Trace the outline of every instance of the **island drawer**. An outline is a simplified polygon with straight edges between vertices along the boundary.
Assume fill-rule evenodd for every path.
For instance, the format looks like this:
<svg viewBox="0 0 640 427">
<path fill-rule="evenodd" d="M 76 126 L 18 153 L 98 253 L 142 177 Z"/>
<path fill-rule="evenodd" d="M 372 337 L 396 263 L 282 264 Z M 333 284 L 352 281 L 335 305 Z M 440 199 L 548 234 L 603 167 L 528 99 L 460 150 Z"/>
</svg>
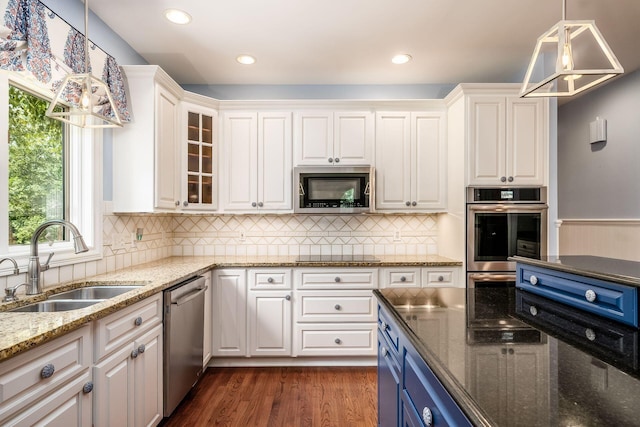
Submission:
<svg viewBox="0 0 640 427">
<path fill-rule="evenodd" d="M 296 355 L 301 356 L 360 356 L 362 355 L 373 356 L 377 354 L 377 340 L 376 327 L 375 323 L 367 323 L 346 325 L 334 324 L 296 324 Z"/>
<path fill-rule="evenodd" d="M 578 275 L 526 265 L 518 264 L 516 270 L 516 286 L 531 292 L 591 313 L 599 315 L 631 326 L 638 327 L 638 297 L 637 288 L 620 284 Z"/>
<path fill-rule="evenodd" d="M 411 417 L 410 421 L 403 418 L 401 425 L 461 426 L 468 426 L 472 425 L 455 401 L 426 364 L 413 348 L 405 346 L 403 378 L 402 405 L 402 415 Z M 421 420 L 420 424 L 415 422 Z"/>
<path fill-rule="evenodd" d="M 371 291 L 357 291 L 299 291 L 297 294 L 297 322 L 375 322 L 376 318 L 376 303 Z"/>
<path fill-rule="evenodd" d="M 162 293 L 159 293 L 144 300 L 101 319 L 98 319 L 95 323 L 95 361 L 97 361 L 118 348 L 132 340 L 138 335 L 149 330 L 157 324 L 162 323 L 163 318 L 162 307 Z"/>
<path fill-rule="evenodd" d="M 0 425 L 8 417 L 35 401 L 39 401 L 68 381 L 90 367 L 91 363 L 91 330 L 88 324 L 79 329 L 4 362 L 0 366 Z"/>
</svg>

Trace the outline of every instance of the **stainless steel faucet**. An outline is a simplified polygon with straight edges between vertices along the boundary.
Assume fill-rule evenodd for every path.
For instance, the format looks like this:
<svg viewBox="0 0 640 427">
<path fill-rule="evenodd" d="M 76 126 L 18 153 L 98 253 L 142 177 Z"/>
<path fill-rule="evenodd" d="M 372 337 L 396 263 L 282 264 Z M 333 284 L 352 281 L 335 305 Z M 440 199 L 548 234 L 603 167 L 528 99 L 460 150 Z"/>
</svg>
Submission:
<svg viewBox="0 0 640 427">
<path fill-rule="evenodd" d="M 38 254 L 38 241 L 43 231 L 50 226 L 60 225 L 69 229 L 73 235 L 73 241 L 75 253 L 87 252 L 89 249 L 84 240 L 77 227 L 68 221 L 56 219 L 47 221 L 41 224 L 35 231 L 31 239 L 30 250 L 30 256 L 28 266 L 28 282 L 26 290 L 26 295 L 35 295 L 43 292 L 42 283 L 40 280 L 40 273 L 49 269 L 49 263 L 54 254 L 53 252 L 50 253 L 46 262 L 41 266 Z"/>
<path fill-rule="evenodd" d="M 2 301 L 5 302 L 12 301 L 16 301 L 15 293 L 18 287 L 24 285 L 24 283 L 13 287 L 5 288 L 5 296 Z M 12 258 L 7 257 L 0 259 L 0 265 L 5 261 L 9 261 L 13 263 L 14 268 L 13 272 L 14 276 L 19 274 L 19 268 L 17 262 Z"/>
<path fill-rule="evenodd" d="M 18 275 L 19 273 L 19 268 L 15 259 L 6 257 L 8 258 L 4 258 L 0 259 L 0 264 L 5 261 L 10 261 L 12 262 L 14 266 L 14 270 L 13 273 L 14 275 Z"/>
</svg>

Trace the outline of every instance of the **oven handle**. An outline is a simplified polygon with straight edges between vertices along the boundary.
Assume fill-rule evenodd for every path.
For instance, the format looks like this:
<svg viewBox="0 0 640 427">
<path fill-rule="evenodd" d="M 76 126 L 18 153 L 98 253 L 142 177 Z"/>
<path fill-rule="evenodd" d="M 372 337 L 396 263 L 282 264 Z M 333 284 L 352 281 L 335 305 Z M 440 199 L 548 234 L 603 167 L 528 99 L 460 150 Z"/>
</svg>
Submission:
<svg viewBox="0 0 640 427">
<path fill-rule="evenodd" d="M 475 281 L 491 280 L 492 281 L 515 281 L 516 277 L 516 274 L 486 273 L 471 273 L 467 276 L 471 279 Z"/>
<path fill-rule="evenodd" d="M 546 205 L 541 204 L 537 205 L 506 205 L 502 204 L 490 205 L 478 205 L 468 204 L 468 211 L 481 211 L 504 212 L 516 212 L 521 211 L 532 212 L 539 211 L 537 212 L 546 211 L 549 207 Z"/>
</svg>

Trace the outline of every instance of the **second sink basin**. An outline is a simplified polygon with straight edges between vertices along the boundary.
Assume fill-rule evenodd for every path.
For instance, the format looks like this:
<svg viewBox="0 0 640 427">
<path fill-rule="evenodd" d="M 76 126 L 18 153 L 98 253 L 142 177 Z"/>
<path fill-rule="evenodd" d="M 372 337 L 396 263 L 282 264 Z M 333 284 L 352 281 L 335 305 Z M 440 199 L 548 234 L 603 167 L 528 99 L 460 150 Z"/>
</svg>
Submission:
<svg viewBox="0 0 640 427">
<path fill-rule="evenodd" d="M 129 285 L 116 285 L 110 286 L 107 285 L 103 286 L 92 286 L 74 289 L 49 296 L 47 300 L 86 300 L 109 299 L 140 287 L 141 286 Z"/>
<path fill-rule="evenodd" d="M 10 310 L 13 312 L 55 312 L 68 311 L 87 307 L 102 301 L 98 300 L 48 300 L 20 307 Z"/>
</svg>

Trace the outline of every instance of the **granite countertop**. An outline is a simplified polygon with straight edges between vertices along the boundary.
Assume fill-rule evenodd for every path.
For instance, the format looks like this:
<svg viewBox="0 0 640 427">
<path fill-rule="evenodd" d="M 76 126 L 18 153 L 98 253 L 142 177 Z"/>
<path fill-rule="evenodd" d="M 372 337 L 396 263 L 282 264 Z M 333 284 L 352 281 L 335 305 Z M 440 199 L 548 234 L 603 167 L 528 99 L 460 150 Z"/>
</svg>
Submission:
<svg viewBox="0 0 640 427">
<path fill-rule="evenodd" d="M 425 256 L 407 256 L 379 257 L 377 261 L 356 257 L 352 260 L 343 259 L 337 260 L 326 259 L 319 262 L 299 261 L 294 256 L 276 257 L 250 256 L 215 257 L 206 256 L 198 257 L 172 257 L 140 265 L 45 289 L 44 294 L 31 297 L 21 296 L 19 301 L 10 303 L 0 303 L 0 362 L 24 351 L 78 328 L 87 322 L 104 317 L 172 286 L 192 276 L 203 273 L 214 268 L 318 267 L 381 267 L 404 266 L 461 266 L 461 262 L 434 255 Z M 125 285 L 132 284 L 143 285 L 136 289 L 86 308 L 62 312 L 44 313 L 7 312 L 6 310 L 22 305 L 44 300 L 48 295 L 79 287 L 108 284 L 113 285 Z"/>
<path fill-rule="evenodd" d="M 561 256 L 547 256 L 540 259 L 536 259 L 518 256 L 514 256 L 509 260 L 531 265 L 584 276 L 602 280 L 610 281 L 637 287 L 640 287 L 640 262 L 595 256 L 579 255 L 565 255 Z"/>
<path fill-rule="evenodd" d="M 425 288 L 383 289 L 374 291 L 381 305 L 389 311 L 405 335 L 473 424 L 480 426 L 511 426 L 522 422 L 529 426 L 572 425 L 592 426 L 607 425 L 640 425 L 640 357 L 639 330 L 571 308 L 539 296 L 512 287 L 463 289 L 449 288 Z"/>
</svg>

